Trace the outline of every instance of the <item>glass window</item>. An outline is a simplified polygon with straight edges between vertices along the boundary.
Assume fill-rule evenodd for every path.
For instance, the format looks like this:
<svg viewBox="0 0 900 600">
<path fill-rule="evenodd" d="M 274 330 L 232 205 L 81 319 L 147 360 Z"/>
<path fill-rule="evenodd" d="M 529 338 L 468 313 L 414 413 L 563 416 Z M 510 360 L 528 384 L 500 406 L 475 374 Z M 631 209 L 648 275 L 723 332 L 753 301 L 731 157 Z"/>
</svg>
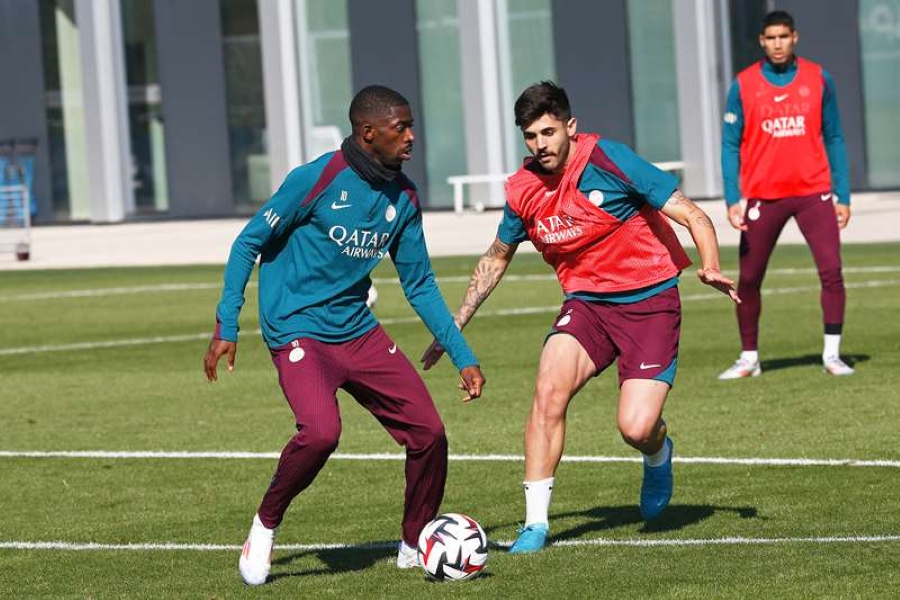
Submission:
<svg viewBox="0 0 900 600">
<path fill-rule="evenodd" d="M 422 104 L 422 115 L 414 115 L 418 128 L 426 128 L 427 146 L 425 156 L 428 185 L 428 197 L 424 199 L 429 207 L 452 207 L 452 189 L 445 183 L 447 177 L 467 172 L 462 92 L 459 37 L 459 22 L 456 2 L 437 2 L 433 0 L 416 0 L 416 10 Z"/>
<path fill-rule="evenodd" d="M 46 106 L 51 176 L 51 191 L 53 199 L 54 220 L 78 220 L 90 218 L 90 195 L 87 166 L 79 40 L 75 13 L 74 0 L 41 0 L 39 5 L 43 51 Z"/>
<path fill-rule="evenodd" d="M 329 0 L 308 0 L 300 2 L 299 11 L 305 6 L 305 31 L 298 32 L 301 42 L 300 64 L 301 76 L 306 78 L 310 107 L 300 107 L 310 113 L 306 116 L 308 124 L 306 143 L 308 158 L 313 159 L 324 153 L 338 149 L 343 139 L 351 133 L 347 113 L 352 97 L 352 75 L 346 3 Z"/>
<path fill-rule="evenodd" d="M 628 17 L 630 61 L 635 128 L 635 150 L 650 162 L 679 160 L 681 156 L 677 94 L 677 76 L 673 19 L 671 0 L 628 0 Z"/>
<path fill-rule="evenodd" d="M 760 27 L 764 17 L 769 11 L 774 9 L 770 0 L 729 0 L 729 15 L 731 46 L 732 69 L 735 75 L 764 56 L 759 44 Z"/>
<path fill-rule="evenodd" d="M 230 147 L 233 192 L 237 210 L 244 213 L 253 211 L 270 197 L 269 171 L 259 23 L 256 0 L 220 0 L 228 123 Z"/>
<path fill-rule="evenodd" d="M 508 61 L 501 61 L 501 70 L 508 70 L 509 89 L 505 93 L 505 101 L 502 109 L 504 133 L 506 137 L 506 169 L 511 172 L 519 168 L 523 157 L 528 154 L 520 130 L 516 127 L 513 108 L 515 100 L 523 90 L 532 84 L 544 80 L 555 80 L 555 64 L 551 7 L 551 0 L 506 0 L 505 24 L 508 41 Z M 503 35 L 501 30 L 501 45 Z M 508 66 L 502 62 L 508 62 Z"/>
<path fill-rule="evenodd" d="M 865 123 L 868 183 L 872 188 L 900 186 L 900 146 L 897 142 L 900 137 L 900 0 L 860 0 L 859 8 L 862 63 L 864 114 Z"/>
<path fill-rule="evenodd" d="M 152 0 L 122 0 L 122 14 L 125 67 L 128 90 L 128 111 L 135 208 L 136 213 L 142 214 L 162 212 L 168 210 L 168 201 L 161 96 L 157 63 L 155 25 Z"/>
</svg>

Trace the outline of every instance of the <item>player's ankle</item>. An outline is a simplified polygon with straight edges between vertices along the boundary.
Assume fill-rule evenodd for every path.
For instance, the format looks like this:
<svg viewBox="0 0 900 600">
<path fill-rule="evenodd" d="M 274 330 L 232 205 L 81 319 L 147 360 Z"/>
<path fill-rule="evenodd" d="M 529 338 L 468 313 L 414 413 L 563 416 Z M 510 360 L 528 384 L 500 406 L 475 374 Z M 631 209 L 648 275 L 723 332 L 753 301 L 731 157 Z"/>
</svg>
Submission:
<svg viewBox="0 0 900 600">
<path fill-rule="evenodd" d="M 523 481 L 523 485 L 525 493 L 526 509 L 526 524 L 539 523 L 547 523 L 548 519 L 549 507 L 553 488 L 554 478 L 550 477 L 544 479 L 527 481 Z"/>
</svg>

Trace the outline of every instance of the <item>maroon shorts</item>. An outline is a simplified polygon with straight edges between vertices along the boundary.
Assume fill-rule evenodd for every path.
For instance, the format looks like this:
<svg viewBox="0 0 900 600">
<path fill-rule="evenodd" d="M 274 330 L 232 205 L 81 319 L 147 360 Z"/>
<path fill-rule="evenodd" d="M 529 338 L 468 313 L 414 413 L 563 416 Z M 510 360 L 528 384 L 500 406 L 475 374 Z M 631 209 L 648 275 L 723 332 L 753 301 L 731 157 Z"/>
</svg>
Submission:
<svg viewBox="0 0 900 600">
<path fill-rule="evenodd" d="M 681 308 L 678 287 L 673 287 L 651 297 L 634 303 L 620 304 L 605 302 L 591 302 L 575 299 L 566 300 L 552 327 L 550 335 L 561 333 L 572 335 L 586 351 L 596 367 L 595 376 L 600 374 L 618 357 L 619 385 L 629 379 L 650 379 L 662 381 L 672 386 L 675 378 L 681 318 Z"/>
</svg>

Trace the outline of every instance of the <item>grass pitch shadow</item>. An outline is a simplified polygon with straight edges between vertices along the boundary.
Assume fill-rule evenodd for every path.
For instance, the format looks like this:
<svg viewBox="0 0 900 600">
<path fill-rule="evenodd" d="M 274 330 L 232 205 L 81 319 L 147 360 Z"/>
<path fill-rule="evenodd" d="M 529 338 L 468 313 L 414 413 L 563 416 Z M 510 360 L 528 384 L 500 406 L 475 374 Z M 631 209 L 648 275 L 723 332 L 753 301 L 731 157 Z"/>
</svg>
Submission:
<svg viewBox="0 0 900 600">
<path fill-rule="evenodd" d="M 272 562 L 272 566 L 279 566 L 290 565 L 307 557 L 313 556 L 323 563 L 323 567 L 286 572 L 280 572 L 272 573 L 269 578 L 270 582 L 283 578 L 322 575 L 365 570 L 371 567 L 380 561 L 395 558 L 397 551 L 397 541 L 391 542 L 375 542 L 369 546 L 299 551 L 277 557 Z"/>
<path fill-rule="evenodd" d="M 388 560 L 393 562 L 396 556 L 397 541 L 389 542 L 374 542 L 370 545 L 345 548 L 299 551 L 281 556 L 272 561 L 273 567 L 288 565 L 308 557 L 313 556 L 323 563 L 323 567 L 285 572 L 272 573 L 268 579 L 269 583 L 285 578 L 298 577 L 307 577 L 365 570 L 373 566 L 378 562 Z M 486 570 L 479 574 L 479 579 L 489 578 L 494 576 Z M 432 583 L 444 583 L 427 577 L 423 574 L 425 581 Z"/>
<path fill-rule="evenodd" d="M 778 358 L 767 360 L 762 360 L 760 366 L 763 372 L 780 370 L 794 367 L 807 366 L 814 366 L 821 367 L 822 363 L 822 356 L 819 354 L 810 354 L 802 356 Z M 847 354 L 842 356 L 843 360 L 851 367 L 859 363 L 865 362 L 871 359 L 870 355 L 864 354 Z"/>
<path fill-rule="evenodd" d="M 607 531 L 622 527 L 638 524 L 643 524 L 639 532 L 650 533 L 676 531 L 707 519 L 717 512 L 732 512 L 745 519 L 758 518 L 757 509 L 753 507 L 736 507 L 705 505 L 677 505 L 670 505 L 658 519 L 647 522 L 641 517 L 639 509 L 636 505 L 629 505 L 606 507 L 597 507 L 584 511 L 572 512 L 552 515 L 556 518 L 575 517 L 586 519 L 586 523 L 560 532 L 552 536 L 550 541 L 577 539 L 587 534 Z"/>
</svg>

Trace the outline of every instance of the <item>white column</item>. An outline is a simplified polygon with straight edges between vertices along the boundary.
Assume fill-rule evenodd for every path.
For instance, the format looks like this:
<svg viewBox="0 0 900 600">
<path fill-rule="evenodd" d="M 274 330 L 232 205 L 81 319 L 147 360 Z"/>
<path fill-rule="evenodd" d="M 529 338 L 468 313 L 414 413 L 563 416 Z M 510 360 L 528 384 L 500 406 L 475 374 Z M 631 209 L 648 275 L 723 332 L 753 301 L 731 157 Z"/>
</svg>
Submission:
<svg viewBox="0 0 900 600">
<path fill-rule="evenodd" d="M 718 5 L 716 13 L 719 25 L 719 53 L 722 62 L 720 72 L 721 72 L 720 83 L 721 97 L 726 98 L 732 80 L 734 76 L 734 66 L 732 60 L 732 44 L 730 26 L 730 17 L 729 0 L 718 0 Z"/>
<path fill-rule="evenodd" d="M 306 13 L 305 1 L 283 0 L 257 0 L 259 18 L 268 145 L 270 187 L 274 192 L 291 169 L 301 164 L 304 159 L 299 65 L 297 59 L 298 37 L 295 30 L 296 13 Z"/>
<path fill-rule="evenodd" d="M 722 194 L 720 159 L 721 111 L 720 54 L 717 50 L 716 35 L 719 24 L 716 15 L 716 0 L 672 0 L 674 17 L 680 134 L 682 159 L 685 163 L 682 189 L 689 197 L 716 197 Z"/>
<path fill-rule="evenodd" d="M 514 116 L 513 111 L 514 103 L 520 91 L 513 88 L 513 75 L 508 6 L 507 0 L 496 0 L 496 19 L 498 68 L 500 72 L 501 92 L 500 108 L 501 120 L 500 124 L 503 134 L 504 167 L 506 172 L 513 172 L 521 166 L 522 156 L 521 130 L 514 124 Z"/>
<path fill-rule="evenodd" d="M 497 7 L 494 2 L 478 0 L 457 0 L 460 26 L 459 33 L 461 60 L 463 102 L 465 109 L 464 123 L 466 138 L 466 155 L 469 174 L 500 174 L 505 172 L 502 94 L 497 35 Z M 473 190 L 475 199 L 487 206 L 502 206 L 504 202 L 503 183 L 485 184 L 486 190 Z"/>
<path fill-rule="evenodd" d="M 64 136 L 66 148 L 66 170 L 69 200 L 69 217 L 74 220 L 90 219 L 90 202 L 91 196 L 89 182 L 85 134 L 84 101 L 79 34 L 75 19 L 74 0 L 59 0 L 54 11 L 57 36 L 57 57 L 59 68 L 59 104 L 62 115 Z"/>
<path fill-rule="evenodd" d="M 124 220 L 127 211 L 134 206 L 126 82 L 120 4 L 118 0 L 75 0 L 76 23 L 79 31 L 84 105 L 85 134 L 90 196 L 90 220 L 94 222 L 116 222 Z"/>
</svg>

